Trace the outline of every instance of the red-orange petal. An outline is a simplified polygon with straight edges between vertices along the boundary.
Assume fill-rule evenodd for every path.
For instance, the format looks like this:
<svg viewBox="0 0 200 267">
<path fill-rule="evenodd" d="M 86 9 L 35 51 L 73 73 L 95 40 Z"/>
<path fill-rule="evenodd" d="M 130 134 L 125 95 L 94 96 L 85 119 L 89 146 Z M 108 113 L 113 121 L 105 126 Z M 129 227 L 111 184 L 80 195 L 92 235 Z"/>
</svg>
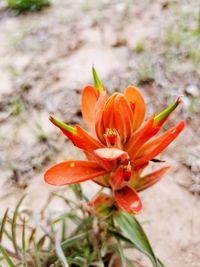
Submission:
<svg viewBox="0 0 200 267">
<path fill-rule="evenodd" d="M 120 136 L 123 144 L 124 143 L 125 143 L 127 139 L 131 136 L 132 132 L 133 124 L 133 115 L 130 103 L 129 102 L 123 94 L 118 93 L 114 93 L 108 100 L 105 105 L 102 117 L 104 129 L 116 129 Z"/>
<path fill-rule="evenodd" d="M 122 188 L 123 186 L 124 188 L 125 183 L 123 175 L 123 169 L 120 165 L 120 167 L 118 167 L 116 171 L 114 173 L 110 178 L 110 183 L 112 187 L 113 190 L 118 190 Z"/>
<path fill-rule="evenodd" d="M 138 129 L 144 120 L 145 115 L 146 111 L 146 107 L 144 99 L 142 95 L 139 90 L 135 86 L 131 85 L 127 87 L 124 93 L 124 94 L 129 101 L 133 104 L 135 105 L 134 108 L 133 128 L 133 130 L 134 130 Z"/>
<path fill-rule="evenodd" d="M 141 146 L 146 142 L 159 131 L 160 127 L 154 126 L 154 117 L 152 116 L 139 130 L 134 133 L 133 134 L 126 145 L 125 146 L 125 150 L 129 155 L 131 159 L 135 159 L 134 158 Z"/>
<path fill-rule="evenodd" d="M 104 107 L 108 98 L 106 91 L 102 91 L 104 92 L 101 92 L 99 98 L 95 107 L 94 114 L 95 112 L 95 128 L 96 134 L 99 139 L 102 143 L 106 143 L 103 135 L 105 134 L 105 129 L 104 128 L 102 119 Z"/>
<path fill-rule="evenodd" d="M 114 192 L 114 197 L 118 207 L 126 212 L 135 214 L 139 213 L 142 209 L 143 208 L 142 203 L 140 198 L 135 190 L 127 186 L 123 188 Z"/>
<path fill-rule="evenodd" d="M 139 192 L 144 190 L 152 186 L 160 180 L 164 174 L 166 174 L 170 169 L 170 167 L 168 166 L 160 168 L 160 169 L 150 173 L 141 178 L 140 179 L 135 187 L 135 189 Z"/>
<path fill-rule="evenodd" d="M 132 133 L 134 124 L 133 123 L 133 118 L 134 120 L 132 109 L 130 104 L 124 96 L 125 95 L 118 94 L 116 98 L 114 107 L 115 121 L 115 130 L 116 128 L 121 137 L 122 143 L 125 143 L 130 137 Z"/>
<path fill-rule="evenodd" d="M 92 151 L 98 148 L 100 148 L 104 146 L 96 139 L 81 127 L 78 125 L 76 126 L 77 134 L 73 136 L 72 140 L 75 146 L 76 146 L 86 151 Z"/>
<path fill-rule="evenodd" d="M 151 152 L 153 148 L 157 147 L 160 144 L 164 141 L 166 137 L 170 135 L 170 134 L 174 132 L 174 131 L 177 127 L 177 125 L 171 128 L 167 131 L 150 141 L 144 144 L 138 152 L 136 158 L 139 158 Z"/>
<path fill-rule="evenodd" d="M 84 151 L 84 153 L 86 156 L 88 160 L 96 162 L 96 163 L 104 169 L 107 170 L 112 171 L 113 169 L 114 168 L 115 168 L 116 163 L 115 161 L 111 161 L 105 160 L 96 155 L 92 150 L 92 152 Z"/>
<path fill-rule="evenodd" d="M 109 172 L 101 168 L 96 162 L 69 160 L 71 161 L 66 161 L 58 164 L 47 170 L 45 174 L 44 173 L 44 178 L 47 183 L 53 185 L 61 186 L 62 185 L 68 185 L 78 183 L 89 180 L 96 177 L 107 174 Z"/>
<path fill-rule="evenodd" d="M 85 122 L 88 128 L 93 132 L 95 132 L 94 127 L 95 129 L 94 120 L 95 115 L 94 114 L 95 106 L 97 102 L 99 95 L 99 93 L 91 86 L 89 85 L 85 87 L 82 92 L 82 115 Z"/>
<path fill-rule="evenodd" d="M 104 160 L 108 161 L 112 161 L 121 158 L 119 159 L 124 160 L 129 159 L 129 155 L 124 151 L 116 148 L 101 148 L 94 150 L 94 153 L 99 157 Z"/>
<path fill-rule="evenodd" d="M 168 134 L 159 144 L 150 151 L 148 151 L 148 153 L 144 155 L 140 158 L 133 160 L 132 163 L 135 168 L 137 168 L 142 165 L 149 161 L 150 160 L 155 157 L 165 149 L 179 134 L 184 128 L 185 127 L 185 123 L 186 122 L 182 121 L 173 129 L 173 131 Z"/>
</svg>

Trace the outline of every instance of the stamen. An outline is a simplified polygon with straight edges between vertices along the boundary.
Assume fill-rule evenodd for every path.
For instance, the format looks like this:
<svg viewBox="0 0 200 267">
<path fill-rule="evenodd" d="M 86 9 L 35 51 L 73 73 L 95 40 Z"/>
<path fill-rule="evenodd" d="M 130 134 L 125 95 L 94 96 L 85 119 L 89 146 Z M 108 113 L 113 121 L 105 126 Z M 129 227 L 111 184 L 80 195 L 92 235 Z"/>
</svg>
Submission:
<svg viewBox="0 0 200 267">
<path fill-rule="evenodd" d="M 132 169 L 131 166 L 130 162 L 129 160 L 128 165 L 124 166 L 123 169 L 123 175 L 124 181 L 129 181 L 131 177 L 131 173 L 132 175 L 131 170 Z"/>
</svg>

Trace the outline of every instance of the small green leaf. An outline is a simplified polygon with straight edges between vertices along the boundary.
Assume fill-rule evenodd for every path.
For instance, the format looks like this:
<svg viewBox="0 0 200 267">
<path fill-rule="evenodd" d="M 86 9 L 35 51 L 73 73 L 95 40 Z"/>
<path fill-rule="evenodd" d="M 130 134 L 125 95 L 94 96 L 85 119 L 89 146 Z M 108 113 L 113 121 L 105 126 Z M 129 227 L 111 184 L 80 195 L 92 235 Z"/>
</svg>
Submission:
<svg viewBox="0 0 200 267">
<path fill-rule="evenodd" d="M 52 116 L 50 116 L 50 121 L 57 126 L 67 131 L 72 134 L 76 134 L 76 132 L 77 132 L 75 128 L 67 124 L 66 124 L 63 122 L 59 120 Z"/>
<path fill-rule="evenodd" d="M 95 88 L 98 89 L 96 90 L 100 92 L 104 90 L 104 88 L 100 80 L 94 67 L 92 67 L 92 71 Z"/>
<path fill-rule="evenodd" d="M 181 102 L 181 98 L 179 97 L 176 101 L 169 106 L 155 117 L 154 120 L 155 124 L 159 124 L 161 122 L 170 115 L 170 113 L 174 111 L 176 108 Z"/>
<path fill-rule="evenodd" d="M 58 240 L 56 240 L 55 244 L 56 252 L 60 262 L 61 263 L 63 267 L 69 267 L 69 266 L 68 264 L 65 256 L 61 246 Z"/>
<path fill-rule="evenodd" d="M 9 267 L 15 267 L 15 266 L 8 253 L 4 247 L 0 245 L 0 251 L 2 254 L 5 260 L 8 264 Z"/>
<path fill-rule="evenodd" d="M 114 221 L 115 223 L 119 228 L 122 232 L 125 237 L 131 241 L 134 246 L 135 247 L 142 252 L 148 256 L 152 262 L 153 266 L 156 267 L 162 267 L 161 263 L 160 263 L 155 255 L 146 235 L 144 231 L 139 223 L 135 218 L 135 217 L 127 213 L 123 212 L 118 212 L 114 214 Z"/>
</svg>

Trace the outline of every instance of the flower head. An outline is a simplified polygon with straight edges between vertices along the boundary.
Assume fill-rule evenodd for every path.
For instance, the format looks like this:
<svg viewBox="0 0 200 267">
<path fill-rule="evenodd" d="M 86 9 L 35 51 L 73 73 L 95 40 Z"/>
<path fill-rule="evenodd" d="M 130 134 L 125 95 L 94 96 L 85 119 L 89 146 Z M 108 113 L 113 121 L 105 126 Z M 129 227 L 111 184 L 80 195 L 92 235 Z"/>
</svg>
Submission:
<svg viewBox="0 0 200 267">
<path fill-rule="evenodd" d="M 180 97 L 171 105 L 158 114 L 151 116 L 148 120 L 144 121 L 146 110 L 146 106 L 143 97 L 138 89 L 134 86 L 128 86 L 124 92 L 124 94 L 116 92 L 109 97 L 98 77 L 94 67 L 93 72 L 95 87 L 87 86 L 82 90 L 82 116 L 90 132 L 85 131 L 81 126 L 77 125 L 73 127 L 62 122 L 51 116 L 50 121 L 60 129 L 72 142 L 77 147 L 83 150 L 87 160 L 83 161 L 72 160 L 63 162 L 52 167 L 45 174 L 45 181 L 50 184 L 55 185 L 67 185 L 92 180 L 100 185 L 111 189 L 111 194 L 110 198 L 106 196 L 110 203 L 115 206 L 130 213 L 138 213 L 142 208 L 142 203 L 138 193 L 158 182 L 165 173 L 169 171 L 169 167 L 167 166 L 143 176 L 142 173 L 145 167 L 173 141 L 184 128 L 186 122 L 182 121 L 167 131 L 155 137 L 171 113 L 181 102 Z M 100 201 L 104 202 L 105 195 L 102 194 L 91 203 L 98 203 L 97 211 L 101 209 Z"/>
</svg>

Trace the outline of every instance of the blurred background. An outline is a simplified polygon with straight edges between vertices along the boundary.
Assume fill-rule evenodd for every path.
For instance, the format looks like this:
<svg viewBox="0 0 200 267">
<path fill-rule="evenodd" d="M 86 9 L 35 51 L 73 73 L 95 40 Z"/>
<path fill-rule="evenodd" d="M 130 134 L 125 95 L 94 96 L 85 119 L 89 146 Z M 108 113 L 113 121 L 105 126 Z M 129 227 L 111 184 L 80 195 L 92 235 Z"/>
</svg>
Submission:
<svg viewBox="0 0 200 267">
<path fill-rule="evenodd" d="M 0 167 L 0 216 L 8 208 L 12 209 L 20 197 L 26 192 L 25 205 L 37 213 L 48 198 L 50 192 L 58 190 L 43 183 L 43 173 L 50 166 L 67 158 L 82 158 L 81 152 L 74 148 L 66 139 L 48 120 L 48 115 L 52 114 L 70 124 L 83 123 L 81 118 L 80 103 L 81 90 L 85 84 L 92 83 L 91 65 L 94 65 L 103 83 L 110 93 L 123 90 L 128 84 L 135 84 L 141 89 L 148 107 L 148 115 L 162 110 L 179 96 L 183 96 L 183 103 L 171 116 L 165 130 L 182 119 L 186 120 L 187 128 L 161 157 L 172 166 L 172 171 L 158 184 L 141 195 L 144 202 L 144 212 L 137 217 L 143 225 L 157 254 L 165 262 L 167 267 L 200 267 L 200 172 L 200 145 L 199 141 L 200 129 L 200 5 L 197 0 L 115 0 L 111 1 L 107 0 L 53 0 L 30 0 L 0 0 Z M 84 184 L 87 192 L 88 183 Z M 142 260 L 138 255 L 138 261 Z"/>
</svg>

